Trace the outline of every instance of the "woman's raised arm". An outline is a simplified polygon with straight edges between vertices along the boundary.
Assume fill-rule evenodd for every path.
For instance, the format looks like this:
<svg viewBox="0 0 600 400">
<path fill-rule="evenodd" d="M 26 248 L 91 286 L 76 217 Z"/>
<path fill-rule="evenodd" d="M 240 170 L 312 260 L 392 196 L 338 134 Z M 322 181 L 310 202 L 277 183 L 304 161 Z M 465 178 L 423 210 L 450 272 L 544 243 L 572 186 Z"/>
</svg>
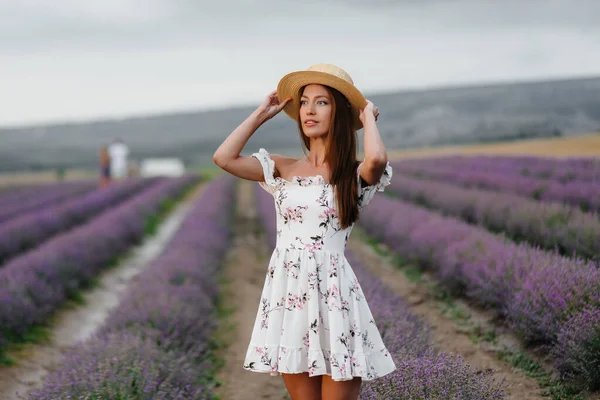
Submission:
<svg viewBox="0 0 600 400">
<path fill-rule="evenodd" d="M 231 133 L 217 149 L 213 156 L 214 163 L 224 170 L 239 178 L 256 181 L 260 181 L 264 180 L 263 171 L 259 161 L 253 157 L 239 155 L 249 139 L 260 126 L 281 111 L 291 98 L 279 101 L 275 90 L 266 96 L 262 104 L 253 112 Z"/>
<path fill-rule="evenodd" d="M 387 152 L 384 144 L 380 136 L 376 123 L 379 112 L 376 106 L 374 106 L 372 102 L 368 101 L 366 107 L 360 111 L 360 118 L 364 128 L 364 159 L 360 168 L 360 177 L 369 185 L 377 184 L 384 172 L 387 164 Z"/>
</svg>

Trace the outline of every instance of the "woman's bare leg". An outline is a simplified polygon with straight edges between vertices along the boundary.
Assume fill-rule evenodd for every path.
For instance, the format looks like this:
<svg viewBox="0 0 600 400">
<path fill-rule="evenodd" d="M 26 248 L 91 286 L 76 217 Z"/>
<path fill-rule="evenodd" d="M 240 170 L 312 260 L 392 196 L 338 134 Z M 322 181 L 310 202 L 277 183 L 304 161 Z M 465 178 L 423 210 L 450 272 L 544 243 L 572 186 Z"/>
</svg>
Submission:
<svg viewBox="0 0 600 400">
<path fill-rule="evenodd" d="M 308 373 L 292 374 L 286 374 L 282 374 L 284 382 L 292 400 L 321 400 L 321 388 L 322 376 L 309 377 Z"/>
<path fill-rule="evenodd" d="M 357 377 L 351 380 L 343 381 L 333 381 L 329 375 L 324 375 L 322 381 L 321 400 L 357 400 L 359 395 L 362 379 Z"/>
</svg>

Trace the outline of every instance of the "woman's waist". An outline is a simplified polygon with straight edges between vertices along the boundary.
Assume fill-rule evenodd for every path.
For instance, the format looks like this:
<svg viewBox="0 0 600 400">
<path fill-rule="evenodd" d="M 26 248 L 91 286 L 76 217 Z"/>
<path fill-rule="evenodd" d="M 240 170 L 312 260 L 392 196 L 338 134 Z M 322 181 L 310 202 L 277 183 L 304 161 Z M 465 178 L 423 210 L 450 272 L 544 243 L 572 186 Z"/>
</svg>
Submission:
<svg viewBox="0 0 600 400">
<path fill-rule="evenodd" d="M 308 255 L 313 254 L 326 255 L 337 256 L 341 256 L 345 257 L 345 249 L 319 248 L 300 248 L 297 246 L 289 246 L 275 245 L 275 251 L 280 252 L 284 252 L 290 254 L 306 254 Z"/>
<path fill-rule="evenodd" d="M 344 242 L 340 243 L 331 241 L 332 242 L 327 241 L 323 242 L 318 241 L 305 241 L 295 240 L 291 241 L 281 240 L 277 240 L 275 247 L 279 249 L 286 250 L 302 252 L 318 252 L 339 253 L 343 254 L 345 251 L 345 247 L 346 247 Z"/>
</svg>

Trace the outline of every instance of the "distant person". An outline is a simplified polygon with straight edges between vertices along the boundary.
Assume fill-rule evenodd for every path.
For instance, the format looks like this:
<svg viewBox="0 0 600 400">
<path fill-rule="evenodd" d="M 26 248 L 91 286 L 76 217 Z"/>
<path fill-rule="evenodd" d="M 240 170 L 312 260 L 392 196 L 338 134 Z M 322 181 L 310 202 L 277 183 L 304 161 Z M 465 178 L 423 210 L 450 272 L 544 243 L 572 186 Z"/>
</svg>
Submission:
<svg viewBox="0 0 600 400">
<path fill-rule="evenodd" d="M 107 146 L 103 146 L 100 150 L 100 155 L 99 159 L 100 167 L 100 187 L 106 187 L 110 182 L 111 173 L 110 169 L 111 165 L 109 152 Z"/>
<path fill-rule="evenodd" d="M 357 400 L 363 380 L 372 380 L 391 373 L 396 367 L 373 321 L 373 317 L 356 276 L 344 253 L 351 230 L 362 209 L 391 182 L 392 168 L 387 159 L 387 153 L 376 124 L 379 112 L 376 106 L 365 98 L 345 71 L 331 64 L 317 64 L 304 71 L 293 72 L 280 79 L 277 90 L 268 94 L 262 103 L 220 145 L 212 158 L 217 165 L 234 176 L 259 183 L 275 200 L 277 243 L 271 257 L 243 367 L 250 371 L 281 375 L 291 398 L 295 400 L 332 399 Z M 305 155 L 297 159 L 270 153 L 262 147 L 250 156 L 240 154 L 248 141 L 258 128 L 283 110 L 296 122 Z M 364 160 L 357 160 L 358 130 L 363 128 Z"/>
<path fill-rule="evenodd" d="M 110 164 L 111 178 L 117 180 L 121 179 L 125 179 L 128 175 L 128 163 L 129 149 L 125 143 L 120 139 L 116 139 L 111 144 L 108 149 L 110 157 Z"/>
</svg>

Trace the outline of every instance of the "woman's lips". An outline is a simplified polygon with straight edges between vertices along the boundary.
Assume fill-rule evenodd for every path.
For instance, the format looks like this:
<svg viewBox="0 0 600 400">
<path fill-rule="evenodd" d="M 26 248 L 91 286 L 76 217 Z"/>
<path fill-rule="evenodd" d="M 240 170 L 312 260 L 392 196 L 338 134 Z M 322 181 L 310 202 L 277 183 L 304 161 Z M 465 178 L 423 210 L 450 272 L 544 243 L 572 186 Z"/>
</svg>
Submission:
<svg viewBox="0 0 600 400">
<path fill-rule="evenodd" d="M 307 120 L 303 123 L 307 126 L 315 126 L 318 122 L 314 120 Z"/>
</svg>

